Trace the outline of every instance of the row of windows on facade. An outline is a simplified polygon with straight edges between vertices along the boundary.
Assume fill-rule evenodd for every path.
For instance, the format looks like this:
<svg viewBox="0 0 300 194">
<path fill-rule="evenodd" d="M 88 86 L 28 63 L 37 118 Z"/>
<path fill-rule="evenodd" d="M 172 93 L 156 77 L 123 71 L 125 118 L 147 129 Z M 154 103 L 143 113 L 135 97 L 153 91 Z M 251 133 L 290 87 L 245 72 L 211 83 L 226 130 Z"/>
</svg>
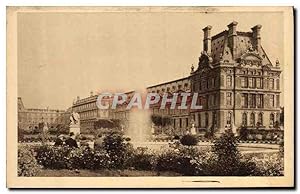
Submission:
<svg viewBox="0 0 300 194">
<path fill-rule="evenodd" d="M 97 106 L 96 103 L 97 102 L 92 102 L 94 103 L 89 103 L 82 105 L 79 106 L 74 108 L 74 111 L 77 111 L 75 112 L 79 111 L 89 108 L 93 108 Z"/>
<path fill-rule="evenodd" d="M 107 116 L 108 112 L 104 110 L 91 110 L 93 111 L 81 112 L 80 115 L 82 118 L 94 117 L 99 116 L 105 116 L 103 117 Z"/>
<path fill-rule="evenodd" d="M 247 107 L 254 108 L 264 108 L 264 94 L 252 94 L 245 93 L 241 94 L 241 104 L 243 108 L 249 108 Z M 272 94 L 268 94 L 268 96 L 269 104 L 268 102 L 269 107 L 275 107 L 275 95 Z M 280 100 L 280 96 L 278 95 L 276 95 L 276 107 L 279 107 Z"/>
<path fill-rule="evenodd" d="M 186 109 L 177 109 L 179 108 L 171 109 L 167 108 L 163 109 L 157 108 L 153 108 L 152 111 L 153 114 L 165 114 L 174 115 L 187 114 L 188 112 L 188 110 Z"/>
<path fill-rule="evenodd" d="M 259 113 L 257 117 L 257 123 L 256 121 L 256 117 L 254 113 L 251 113 L 250 116 L 250 121 L 249 126 L 264 126 L 263 119 L 263 113 Z M 243 113 L 242 116 L 242 125 L 244 126 L 248 126 L 248 121 L 247 117 L 248 119 L 247 113 Z M 269 124 L 270 126 L 274 126 L 275 122 L 275 115 L 274 113 L 270 113 L 270 117 L 269 117 L 270 119 Z M 279 117 L 277 114 L 277 118 L 279 119 Z"/>
<path fill-rule="evenodd" d="M 268 85 L 264 86 L 263 78 L 257 77 L 256 78 L 252 77 L 241 77 L 241 87 L 244 88 L 256 88 L 261 89 L 265 88 L 266 89 L 270 89 L 274 90 L 275 88 L 275 80 L 273 78 L 269 78 L 266 84 Z M 278 79 L 276 79 L 276 89 L 279 90 L 280 88 L 280 80 Z"/>
<path fill-rule="evenodd" d="M 269 78 L 266 86 L 264 86 L 263 79 L 264 78 L 258 77 L 241 77 L 241 87 L 244 88 L 248 88 L 269 89 L 275 89 L 275 81 L 273 78 Z M 195 84 L 193 86 L 194 91 L 196 91 L 198 86 L 198 88 L 201 92 L 202 90 L 211 88 L 212 89 L 216 87 L 217 87 L 215 78 L 212 78 L 208 80 L 203 80 L 199 82 L 199 85 Z M 232 87 L 233 81 L 232 82 L 232 77 L 231 75 L 227 75 L 226 78 L 226 87 Z M 276 79 L 276 89 L 279 90 L 280 88 L 280 80 L 278 79 Z"/>
<path fill-rule="evenodd" d="M 176 86 L 172 86 L 172 91 L 181 90 L 183 89 L 186 90 L 188 89 L 189 85 L 190 84 L 186 83 L 184 84 L 184 88 L 181 87 L 183 86 L 179 84 L 176 89 Z M 155 91 L 155 89 L 150 92 L 155 93 L 155 92 L 157 93 L 171 92 L 171 88 L 169 87 L 165 88 L 167 89 L 164 88 L 160 89 L 162 90 L 158 89 Z"/>
<path fill-rule="evenodd" d="M 263 119 L 263 113 L 258 113 L 257 118 L 257 123 L 255 113 L 251 113 L 250 116 L 250 121 L 249 125 L 248 124 L 247 113 L 242 113 L 242 126 L 250 126 L 252 127 L 257 126 L 264 126 Z M 209 115 L 210 114 L 206 113 L 204 115 L 204 126 L 201 125 L 201 114 L 198 114 L 198 123 L 196 123 L 196 126 L 199 127 L 208 127 L 209 123 Z M 230 112 L 227 113 L 226 123 L 227 125 L 231 125 L 232 123 L 232 113 Z M 270 126 L 274 126 L 275 122 L 275 115 L 274 113 L 270 113 L 270 120 L 269 124 Z M 216 125 L 217 123 L 216 117 L 216 113 L 214 112 L 213 111 L 212 117 L 213 125 Z M 181 129 L 182 125 L 182 118 L 179 118 L 179 126 Z M 186 119 L 186 126 L 188 126 L 189 120 L 188 118 L 184 118 Z M 174 120 L 174 128 L 175 126 L 175 118 Z M 194 116 L 194 121 L 195 119 L 195 114 Z M 276 116 L 279 118 L 279 115 Z"/>
<path fill-rule="evenodd" d="M 53 123 L 55 122 L 60 123 L 64 122 L 64 119 L 62 118 L 42 118 L 44 117 L 40 118 L 27 118 L 29 119 L 25 118 L 20 118 L 19 116 L 18 121 L 20 122 L 24 122 L 36 124 L 38 123 L 45 122 Z"/>
</svg>

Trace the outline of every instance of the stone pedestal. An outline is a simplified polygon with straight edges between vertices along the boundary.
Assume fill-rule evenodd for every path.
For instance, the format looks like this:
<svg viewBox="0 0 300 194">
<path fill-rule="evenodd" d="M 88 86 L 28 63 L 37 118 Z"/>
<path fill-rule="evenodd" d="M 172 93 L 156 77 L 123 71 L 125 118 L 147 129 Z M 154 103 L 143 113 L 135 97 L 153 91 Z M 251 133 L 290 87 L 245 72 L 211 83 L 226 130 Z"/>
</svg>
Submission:
<svg viewBox="0 0 300 194">
<path fill-rule="evenodd" d="M 75 135 L 80 134 L 80 127 L 77 125 L 71 125 L 70 124 L 69 133 L 73 132 Z"/>
</svg>

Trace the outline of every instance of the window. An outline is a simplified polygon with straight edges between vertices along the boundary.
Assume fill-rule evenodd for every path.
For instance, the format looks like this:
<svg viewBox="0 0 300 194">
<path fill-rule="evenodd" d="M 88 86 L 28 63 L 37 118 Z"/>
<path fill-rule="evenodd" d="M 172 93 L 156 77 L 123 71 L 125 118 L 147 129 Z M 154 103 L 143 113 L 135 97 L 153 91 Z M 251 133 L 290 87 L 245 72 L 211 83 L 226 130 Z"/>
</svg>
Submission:
<svg viewBox="0 0 300 194">
<path fill-rule="evenodd" d="M 243 108 L 247 108 L 248 106 L 248 94 L 242 94 L 242 97 L 241 104 Z"/>
<path fill-rule="evenodd" d="M 217 123 L 216 112 L 213 112 L 213 116 L 212 121 L 213 119 L 213 125 L 215 126 Z"/>
<path fill-rule="evenodd" d="M 274 89 L 274 79 L 269 79 L 269 89 Z"/>
<path fill-rule="evenodd" d="M 270 107 L 274 107 L 274 95 L 269 95 L 269 100 L 270 98 L 269 104 L 270 102 Z"/>
<path fill-rule="evenodd" d="M 215 86 L 215 78 L 212 78 L 211 81 L 212 88 L 216 87 Z"/>
<path fill-rule="evenodd" d="M 231 125 L 232 115 L 232 113 L 230 112 L 228 112 L 227 117 L 227 125 Z"/>
<path fill-rule="evenodd" d="M 243 113 L 242 118 L 242 124 L 243 126 L 247 126 L 247 113 Z"/>
<path fill-rule="evenodd" d="M 253 113 L 251 113 L 250 118 L 250 126 L 254 126 L 255 124 L 255 114 Z"/>
<path fill-rule="evenodd" d="M 232 76 L 228 75 L 226 81 L 227 79 L 226 84 L 227 82 L 227 87 L 231 87 L 232 85 Z"/>
<path fill-rule="evenodd" d="M 189 125 L 189 120 L 190 119 L 186 118 L 186 127 L 190 126 Z"/>
<path fill-rule="evenodd" d="M 274 124 L 274 114 L 272 112 L 270 115 L 270 126 L 273 126 Z"/>
<path fill-rule="evenodd" d="M 201 127 L 201 113 L 198 113 L 198 127 Z"/>
<path fill-rule="evenodd" d="M 256 97 L 256 104 L 257 108 L 262 108 L 263 106 L 263 95 L 261 94 L 257 94 Z"/>
<path fill-rule="evenodd" d="M 280 96 L 278 95 L 276 95 L 276 106 L 277 108 L 280 107 Z"/>
<path fill-rule="evenodd" d="M 255 87 L 254 78 L 249 78 L 249 86 L 250 88 L 254 88 Z"/>
<path fill-rule="evenodd" d="M 232 105 L 232 95 L 229 91 L 227 94 L 226 92 L 226 104 L 228 105 Z"/>
<path fill-rule="evenodd" d="M 262 78 L 256 78 L 256 87 L 258 88 L 262 88 Z"/>
<path fill-rule="evenodd" d="M 261 113 L 259 113 L 258 118 L 258 125 L 261 126 L 263 125 L 263 114 Z"/>
<path fill-rule="evenodd" d="M 279 90 L 280 90 L 280 79 L 277 79 L 276 82 L 276 89 Z"/>
<path fill-rule="evenodd" d="M 179 128 L 182 128 L 182 120 L 183 119 L 179 118 Z"/>
<path fill-rule="evenodd" d="M 205 127 L 208 127 L 209 117 L 208 113 L 205 113 Z"/>
<path fill-rule="evenodd" d="M 216 95 L 210 95 L 210 105 L 214 105 L 215 99 L 214 100 L 215 96 Z"/>
<path fill-rule="evenodd" d="M 241 87 L 246 88 L 247 86 L 247 78 L 245 77 L 241 77 Z"/>
<path fill-rule="evenodd" d="M 256 95 L 254 94 L 250 94 L 249 99 L 250 108 L 255 108 L 256 106 Z"/>
</svg>

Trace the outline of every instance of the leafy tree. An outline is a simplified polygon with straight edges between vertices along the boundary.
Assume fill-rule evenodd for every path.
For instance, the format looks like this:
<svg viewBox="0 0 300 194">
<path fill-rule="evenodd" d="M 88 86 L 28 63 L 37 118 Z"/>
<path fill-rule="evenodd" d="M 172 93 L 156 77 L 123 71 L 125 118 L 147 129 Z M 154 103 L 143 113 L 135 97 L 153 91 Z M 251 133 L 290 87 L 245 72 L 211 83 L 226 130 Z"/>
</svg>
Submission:
<svg viewBox="0 0 300 194">
<path fill-rule="evenodd" d="M 213 166 L 211 168 L 213 171 L 213 175 L 222 176 L 246 176 L 255 174 L 257 169 L 255 163 L 248 161 L 241 161 L 241 155 L 237 147 L 237 140 L 232 132 L 225 132 L 220 138 L 215 141 L 214 140 L 214 145 L 212 146 L 212 150 L 215 155 L 214 161 L 212 163 Z"/>
</svg>

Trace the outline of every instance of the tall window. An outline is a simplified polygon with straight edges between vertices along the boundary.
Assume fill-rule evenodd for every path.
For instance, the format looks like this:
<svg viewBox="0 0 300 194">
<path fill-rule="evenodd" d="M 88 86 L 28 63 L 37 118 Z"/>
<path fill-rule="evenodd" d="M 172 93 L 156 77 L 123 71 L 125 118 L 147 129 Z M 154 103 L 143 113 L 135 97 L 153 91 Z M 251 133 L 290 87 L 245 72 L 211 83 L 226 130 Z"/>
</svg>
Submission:
<svg viewBox="0 0 300 194">
<path fill-rule="evenodd" d="M 227 117 L 227 124 L 230 125 L 232 120 L 232 113 L 230 112 L 228 112 Z"/>
<path fill-rule="evenodd" d="M 249 81 L 249 86 L 250 88 L 254 88 L 254 78 L 251 78 L 250 76 Z"/>
<path fill-rule="evenodd" d="M 216 87 L 215 86 L 215 78 L 212 78 L 211 81 L 212 88 Z"/>
<path fill-rule="evenodd" d="M 255 115 L 256 114 L 252 113 L 250 115 L 250 126 L 254 126 L 255 124 Z"/>
<path fill-rule="evenodd" d="M 226 95 L 226 104 L 228 105 L 232 105 L 232 94 L 229 92 L 227 92 Z"/>
<path fill-rule="evenodd" d="M 213 119 L 213 125 L 215 126 L 217 123 L 216 112 L 213 112 L 213 116 L 212 121 Z"/>
<path fill-rule="evenodd" d="M 246 88 L 247 86 L 247 78 L 245 77 L 241 77 L 241 87 Z"/>
<path fill-rule="evenodd" d="M 276 107 L 278 108 L 280 105 L 280 96 L 278 95 L 276 95 Z"/>
<path fill-rule="evenodd" d="M 201 113 L 198 113 L 198 127 L 201 127 Z"/>
<path fill-rule="evenodd" d="M 280 90 L 280 79 L 277 79 L 276 82 L 276 89 L 279 90 Z"/>
<path fill-rule="evenodd" d="M 270 115 L 270 125 L 273 126 L 274 124 L 274 114 L 272 112 Z"/>
<path fill-rule="evenodd" d="M 248 94 L 242 94 L 242 98 L 241 103 L 243 108 L 247 108 L 248 106 Z"/>
<path fill-rule="evenodd" d="M 242 124 L 243 126 L 247 126 L 247 113 L 243 113 L 242 118 Z"/>
<path fill-rule="evenodd" d="M 227 87 L 231 87 L 232 85 L 232 76 L 228 75 L 226 81 L 226 83 Z"/>
<path fill-rule="evenodd" d="M 259 113 L 258 118 L 258 122 L 261 127 L 263 124 L 263 114 L 261 113 Z"/>
<path fill-rule="evenodd" d="M 274 107 L 274 95 L 269 95 L 269 98 L 270 102 L 269 100 L 270 106 L 270 107 Z"/>
<path fill-rule="evenodd" d="M 179 128 L 182 128 L 182 120 L 183 119 L 179 118 Z"/>
<path fill-rule="evenodd" d="M 186 118 L 186 127 L 190 126 L 189 125 L 189 120 L 190 119 Z"/>
<path fill-rule="evenodd" d="M 205 113 L 205 127 L 208 127 L 209 117 L 208 113 Z"/>
<path fill-rule="evenodd" d="M 250 94 L 249 99 L 250 108 L 255 108 L 256 102 L 256 95 L 254 94 Z"/>
<path fill-rule="evenodd" d="M 262 88 L 262 78 L 256 78 L 256 87 L 258 88 Z"/>
<path fill-rule="evenodd" d="M 258 94 L 256 97 L 256 103 L 258 108 L 262 108 L 263 106 L 263 94 Z"/>
<path fill-rule="evenodd" d="M 274 79 L 270 78 L 272 79 L 269 79 L 269 89 L 274 89 Z"/>
</svg>

